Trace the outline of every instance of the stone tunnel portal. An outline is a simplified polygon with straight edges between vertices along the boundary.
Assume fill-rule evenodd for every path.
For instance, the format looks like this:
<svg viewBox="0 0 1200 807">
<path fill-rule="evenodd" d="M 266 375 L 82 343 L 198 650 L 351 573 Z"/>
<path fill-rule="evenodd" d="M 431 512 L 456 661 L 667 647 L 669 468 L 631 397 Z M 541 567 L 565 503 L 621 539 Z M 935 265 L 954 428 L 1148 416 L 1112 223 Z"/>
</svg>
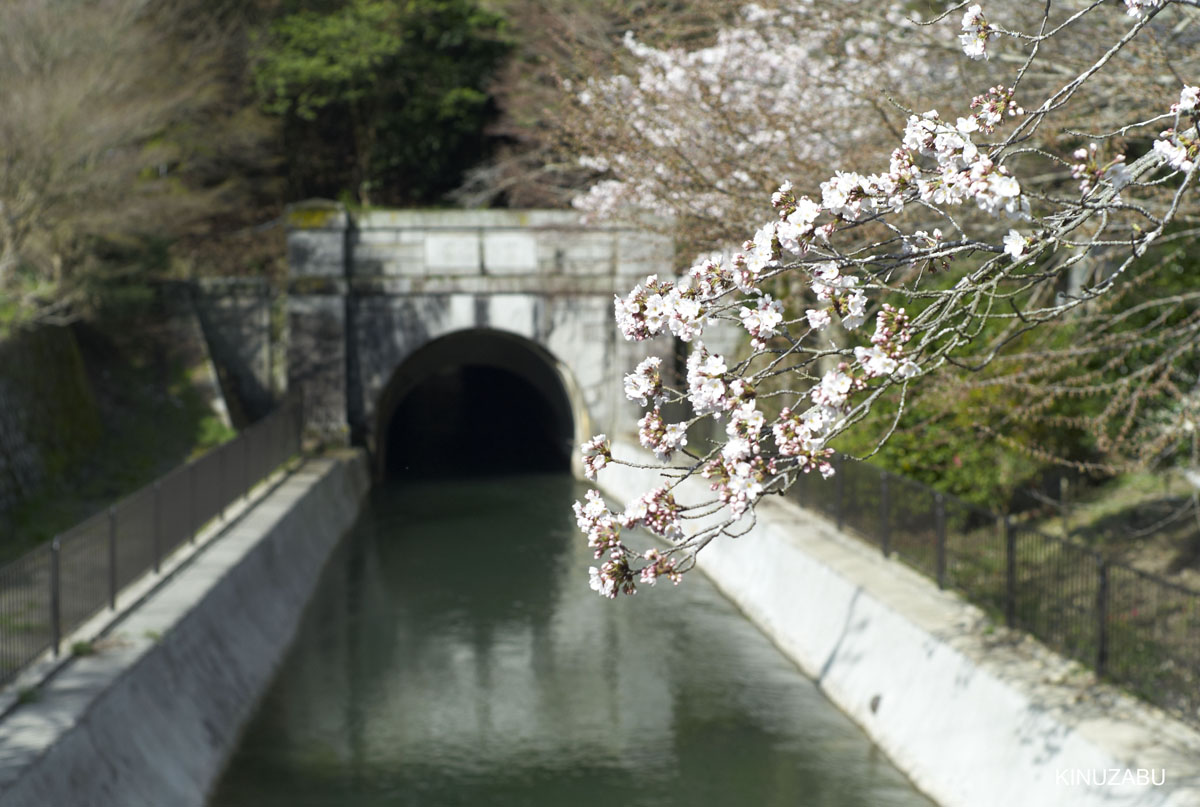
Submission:
<svg viewBox="0 0 1200 807">
<path fill-rule="evenodd" d="M 490 329 L 476 329 L 443 336 L 418 349 L 402 363 L 385 389 L 378 410 L 378 470 L 386 476 L 464 475 L 569 470 L 575 436 L 573 409 L 555 361 L 543 348 L 521 337 Z"/>
</svg>

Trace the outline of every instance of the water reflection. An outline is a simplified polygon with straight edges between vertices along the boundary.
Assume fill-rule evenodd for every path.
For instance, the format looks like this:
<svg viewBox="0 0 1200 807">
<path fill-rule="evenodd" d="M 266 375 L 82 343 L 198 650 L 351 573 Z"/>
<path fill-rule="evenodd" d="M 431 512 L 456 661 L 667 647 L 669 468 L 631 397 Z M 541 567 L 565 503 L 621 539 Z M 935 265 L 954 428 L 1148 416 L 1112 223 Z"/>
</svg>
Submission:
<svg viewBox="0 0 1200 807">
<path fill-rule="evenodd" d="M 841 713 L 831 707 L 779 652 L 697 574 L 675 590 L 649 590 L 628 601 L 604 602 L 586 588 L 586 568 L 593 561 L 575 530 L 568 503 L 583 492 L 571 479 L 552 475 L 380 487 L 328 569 L 294 647 L 212 800 L 213 807 L 335 805 L 719 805 L 928 805 Z"/>
</svg>

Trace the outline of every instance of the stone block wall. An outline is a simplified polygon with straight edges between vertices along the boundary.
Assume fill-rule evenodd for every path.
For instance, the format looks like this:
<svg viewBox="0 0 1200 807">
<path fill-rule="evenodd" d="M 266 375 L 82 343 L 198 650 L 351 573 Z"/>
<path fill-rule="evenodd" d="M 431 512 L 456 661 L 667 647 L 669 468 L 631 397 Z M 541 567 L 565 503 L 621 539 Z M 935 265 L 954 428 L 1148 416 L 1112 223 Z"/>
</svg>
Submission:
<svg viewBox="0 0 1200 807">
<path fill-rule="evenodd" d="M 628 227 L 582 225 L 575 212 L 543 210 L 413 210 L 371 211 L 351 216 L 333 203 L 312 202 L 292 208 L 288 213 L 289 315 L 288 387 L 302 391 L 308 425 L 326 439 L 347 439 L 371 447 L 378 436 L 377 408 L 398 368 L 428 342 L 459 331 L 489 329 L 516 335 L 549 351 L 577 403 L 576 424 L 595 432 L 635 423 L 638 412 L 621 395 L 619 379 L 647 353 L 647 345 L 622 341 L 612 326 L 612 295 L 623 294 L 645 275 L 672 273 L 673 250 L 668 239 Z"/>
</svg>

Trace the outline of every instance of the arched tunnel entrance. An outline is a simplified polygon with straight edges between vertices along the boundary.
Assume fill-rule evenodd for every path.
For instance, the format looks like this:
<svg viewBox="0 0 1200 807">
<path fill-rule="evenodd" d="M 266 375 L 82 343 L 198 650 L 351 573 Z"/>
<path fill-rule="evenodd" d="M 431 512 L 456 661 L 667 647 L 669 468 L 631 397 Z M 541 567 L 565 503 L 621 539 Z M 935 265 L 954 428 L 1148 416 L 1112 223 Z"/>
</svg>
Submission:
<svg viewBox="0 0 1200 807">
<path fill-rule="evenodd" d="M 440 337 L 417 350 L 398 368 L 382 396 L 378 412 L 377 466 L 384 476 L 424 476 L 569 470 L 574 436 L 574 419 L 571 403 L 552 356 L 541 347 L 520 337 L 495 330 L 477 329 Z"/>
</svg>

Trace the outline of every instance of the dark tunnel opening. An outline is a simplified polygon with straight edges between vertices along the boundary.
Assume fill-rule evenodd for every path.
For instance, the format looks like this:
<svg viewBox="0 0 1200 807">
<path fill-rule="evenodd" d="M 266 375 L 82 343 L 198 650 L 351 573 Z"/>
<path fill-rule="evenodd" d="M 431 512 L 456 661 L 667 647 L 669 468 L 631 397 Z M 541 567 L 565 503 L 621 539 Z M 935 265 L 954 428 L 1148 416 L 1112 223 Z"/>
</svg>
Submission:
<svg viewBox="0 0 1200 807">
<path fill-rule="evenodd" d="M 569 470 L 573 432 L 569 411 L 564 418 L 565 401 L 549 401 L 544 391 L 517 373 L 501 367 L 476 364 L 463 364 L 440 368 L 413 386 L 395 406 L 387 428 L 383 470 L 388 477 L 424 478 L 434 476 L 468 476 Z"/>
</svg>

